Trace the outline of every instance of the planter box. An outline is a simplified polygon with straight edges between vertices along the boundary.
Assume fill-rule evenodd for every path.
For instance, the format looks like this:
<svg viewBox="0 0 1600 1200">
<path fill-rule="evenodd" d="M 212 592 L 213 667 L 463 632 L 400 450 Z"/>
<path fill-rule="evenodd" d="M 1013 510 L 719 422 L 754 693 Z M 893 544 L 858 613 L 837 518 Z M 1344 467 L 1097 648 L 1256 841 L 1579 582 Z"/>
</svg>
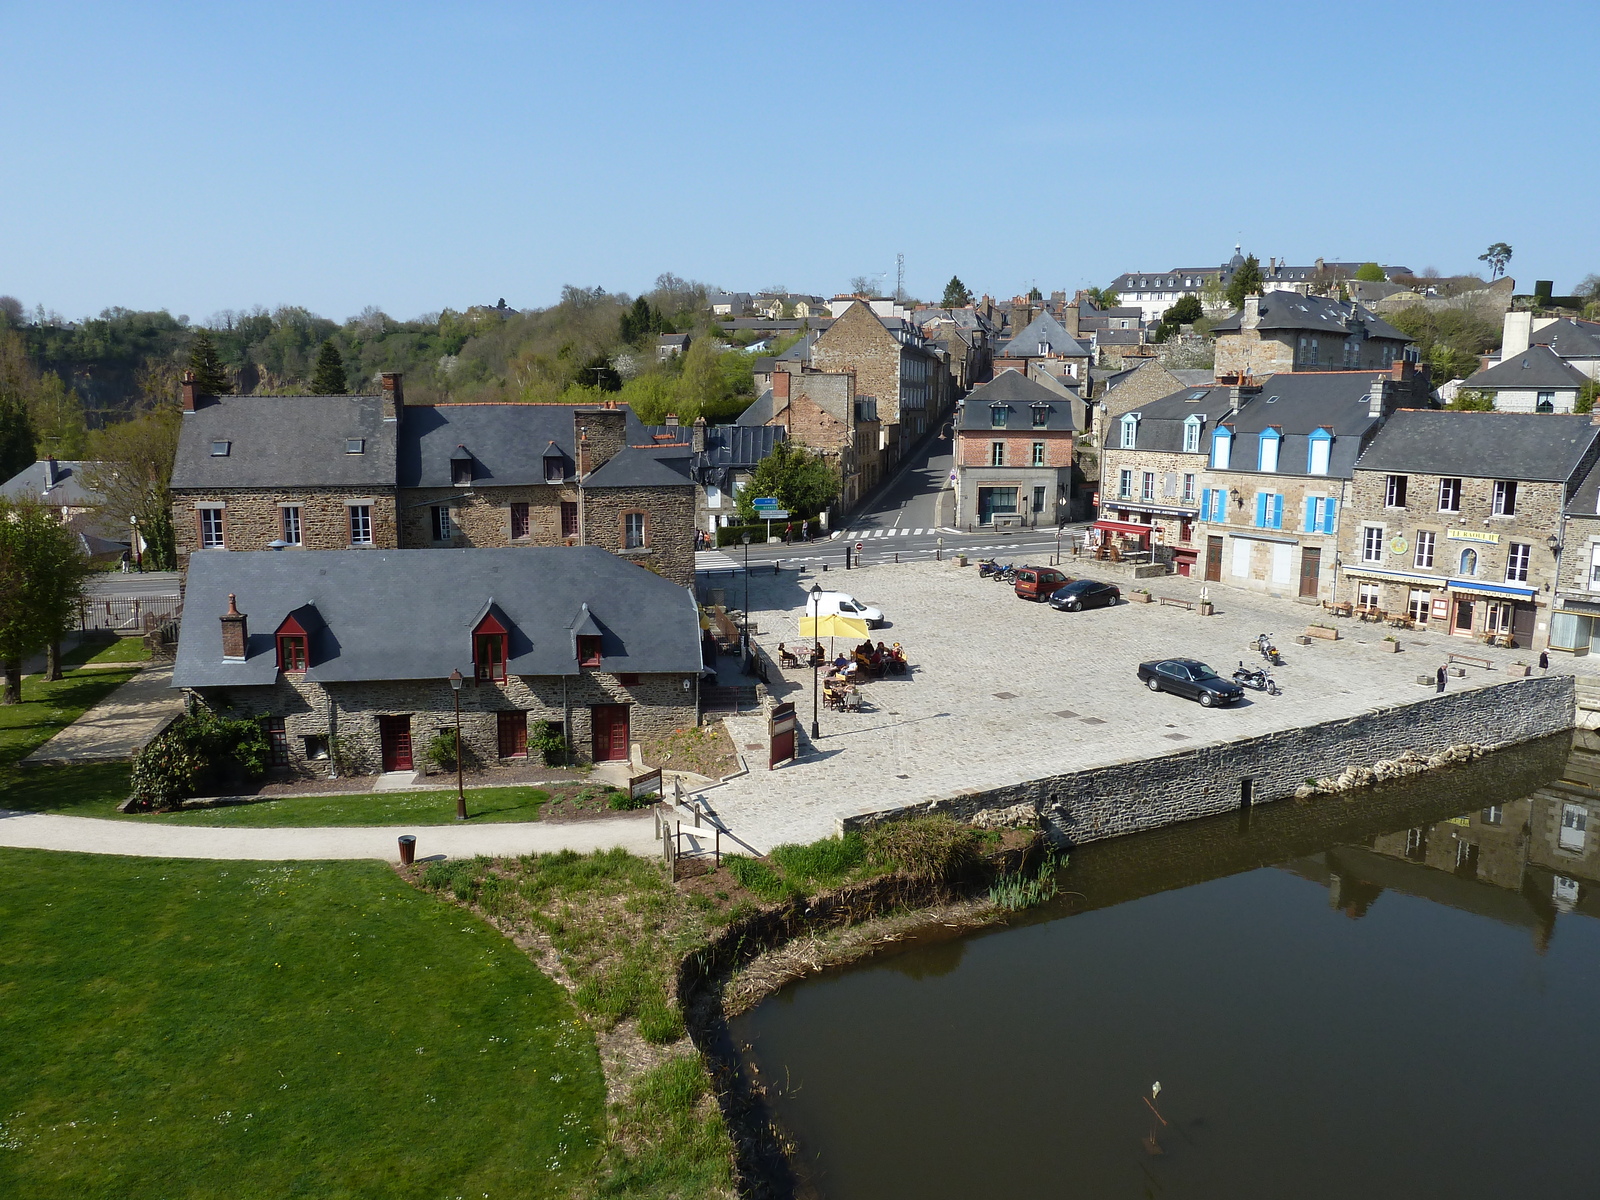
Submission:
<svg viewBox="0 0 1600 1200">
<path fill-rule="evenodd" d="M 1380 649 L 1385 652 L 1391 653 L 1395 653 L 1399 652 L 1401 648 L 1398 642 L 1385 639 L 1378 643 Z"/>
<path fill-rule="evenodd" d="M 1214 606 L 1213 602 L 1206 600 L 1199 603 L 1198 610 L 1200 615 L 1208 617 L 1214 615 Z"/>
<path fill-rule="evenodd" d="M 1505 669 L 1508 675 L 1512 677 L 1526 677 L 1530 675 L 1531 667 L 1527 664 L 1514 663 L 1507 666 Z"/>
<path fill-rule="evenodd" d="M 1292 640 L 1296 644 L 1306 646 L 1310 645 L 1312 640 L 1309 636 L 1303 634 L 1295 636 Z"/>
<path fill-rule="evenodd" d="M 1305 636 L 1312 638 L 1319 638 L 1325 640 L 1337 640 L 1339 636 L 1337 629 L 1319 626 L 1308 626 L 1305 631 Z"/>
<path fill-rule="evenodd" d="M 1126 593 L 1126 597 L 1130 602 L 1147 604 L 1152 602 L 1152 596 L 1147 592 L 1135 592 Z"/>
<path fill-rule="evenodd" d="M 1436 687 L 1437 683 L 1436 676 L 1429 674 L 1416 675 L 1416 682 L 1419 686 L 1432 687 Z"/>
</svg>

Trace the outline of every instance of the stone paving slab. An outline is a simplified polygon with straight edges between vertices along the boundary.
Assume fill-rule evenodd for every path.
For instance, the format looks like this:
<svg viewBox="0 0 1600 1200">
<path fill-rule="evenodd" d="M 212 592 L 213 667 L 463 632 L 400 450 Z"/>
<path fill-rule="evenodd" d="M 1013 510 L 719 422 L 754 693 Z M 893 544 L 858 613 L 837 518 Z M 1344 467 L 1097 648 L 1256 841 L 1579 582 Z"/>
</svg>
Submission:
<svg viewBox="0 0 1600 1200">
<path fill-rule="evenodd" d="M 166 720 L 183 712 L 183 694 L 171 688 L 171 664 L 146 665 L 145 668 L 21 761 L 26 765 L 59 765 L 130 760 L 133 754 L 147 744 Z"/>
<path fill-rule="evenodd" d="M 818 744 L 803 735 L 801 759 L 769 772 L 759 752 L 747 752 L 751 773 L 707 793 L 704 799 L 733 832 L 760 848 L 832 834 L 837 818 L 941 797 L 1299 727 L 1431 695 L 1415 678 L 1435 671 L 1452 649 L 1489 659 L 1501 669 L 1470 668 L 1447 686 L 1476 688 L 1508 681 L 1505 665 L 1537 656 L 1440 634 L 1404 631 L 1327 616 L 1320 608 L 1211 584 L 1216 616 L 1150 603 L 1068 614 L 1015 598 L 1011 590 L 946 561 L 751 579 L 751 608 L 769 652 L 781 641 L 795 642 L 806 591 L 814 581 L 883 609 L 891 622 L 872 639 L 904 644 L 913 667 L 911 676 L 865 684 L 869 712 L 821 712 Z M 1134 676 L 1139 661 L 1180 656 L 1200 658 L 1227 677 L 1239 661 L 1260 666 L 1253 639 L 1263 631 L 1272 636 L 1285 661 L 1272 672 L 1285 693 L 1275 698 L 1249 691 L 1241 705 L 1209 711 L 1190 701 L 1147 691 Z M 810 733 L 811 671 L 786 671 L 772 689 L 802 710 L 801 733 Z M 1149 581 L 1152 593 L 1198 601 L 1200 582 L 1174 577 Z M 1290 640 L 1314 620 L 1337 626 L 1341 639 L 1298 646 Z M 1588 672 L 1587 660 L 1562 659 L 1555 670 Z M 1093 564 L 1068 564 L 1067 573 L 1094 577 Z M 1388 654 L 1380 644 L 1392 632 L 1403 650 Z"/>
</svg>

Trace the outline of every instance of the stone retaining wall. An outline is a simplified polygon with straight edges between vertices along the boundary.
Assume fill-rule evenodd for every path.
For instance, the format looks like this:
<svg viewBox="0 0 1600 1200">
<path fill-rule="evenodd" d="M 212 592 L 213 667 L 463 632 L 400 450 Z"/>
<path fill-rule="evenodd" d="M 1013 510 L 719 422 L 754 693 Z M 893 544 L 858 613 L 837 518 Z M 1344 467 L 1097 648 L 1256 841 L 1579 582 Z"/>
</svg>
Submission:
<svg viewBox="0 0 1600 1200">
<path fill-rule="evenodd" d="M 922 803 L 841 819 L 840 831 L 867 827 L 880 822 L 936 812 L 982 825 L 1039 824 L 1053 837 L 1068 844 L 1079 844 L 1147 830 L 1292 796 L 1303 782 L 1413 751 L 1428 756 L 1459 744 L 1509 745 L 1572 729 L 1576 699 L 1571 675 L 1521 679 L 1490 687 L 1431 696 L 1419 701 L 1373 709 L 1358 716 L 1151 758 L 1144 758 L 988 790 L 964 792 Z"/>
</svg>

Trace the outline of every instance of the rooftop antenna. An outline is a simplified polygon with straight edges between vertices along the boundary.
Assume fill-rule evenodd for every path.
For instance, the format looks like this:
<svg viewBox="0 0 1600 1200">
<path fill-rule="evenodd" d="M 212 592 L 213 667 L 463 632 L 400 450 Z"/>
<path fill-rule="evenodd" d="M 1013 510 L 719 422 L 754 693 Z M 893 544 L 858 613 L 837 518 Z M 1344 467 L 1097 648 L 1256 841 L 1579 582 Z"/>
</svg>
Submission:
<svg viewBox="0 0 1600 1200">
<path fill-rule="evenodd" d="M 905 297 L 904 282 L 904 267 L 905 257 L 903 252 L 899 252 L 896 257 L 897 261 L 897 286 L 895 295 L 895 299 L 903 301 Z"/>
</svg>

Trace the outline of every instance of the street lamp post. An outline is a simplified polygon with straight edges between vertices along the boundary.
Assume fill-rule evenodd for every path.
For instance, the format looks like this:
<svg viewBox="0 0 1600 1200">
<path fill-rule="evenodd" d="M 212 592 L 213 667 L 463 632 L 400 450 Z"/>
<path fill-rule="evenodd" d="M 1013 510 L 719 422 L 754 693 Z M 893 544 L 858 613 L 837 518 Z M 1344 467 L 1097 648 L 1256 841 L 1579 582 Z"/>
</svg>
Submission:
<svg viewBox="0 0 1600 1200">
<path fill-rule="evenodd" d="M 815 650 L 819 642 L 816 623 L 819 618 L 821 590 L 820 584 L 814 582 L 809 593 L 813 616 L 813 646 L 809 652 L 813 662 L 813 720 L 811 726 L 811 737 L 814 743 L 820 736 L 818 713 L 818 676 L 819 664 Z"/>
<path fill-rule="evenodd" d="M 142 574 L 142 543 L 139 533 L 139 522 L 137 514 L 133 514 L 129 517 L 132 528 L 132 542 L 137 562 L 137 570 Z"/>
<path fill-rule="evenodd" d="M 457 765 L 458 789 L 457 820 L 467 820 L 467 812 L 464 795 L 462 755 L 461 751 L 460 692 L 463 682 L 463 677 L 458 669 L 452 671 L 449 680 L 454 699 L 455 717 L 455 756 Z"/>
<path fill-rule="evenodd" d="M 742 536 L 744 551 L 744 600 L 742 626 L 742 644 L 745 668 L 748 669 L 750 653 L 748 640 L 749 636 L 749 615 L 748 611 L 749 593 L 749 563 L 748 554 L 751 537 L 747 531 Z"/>
</svg>

